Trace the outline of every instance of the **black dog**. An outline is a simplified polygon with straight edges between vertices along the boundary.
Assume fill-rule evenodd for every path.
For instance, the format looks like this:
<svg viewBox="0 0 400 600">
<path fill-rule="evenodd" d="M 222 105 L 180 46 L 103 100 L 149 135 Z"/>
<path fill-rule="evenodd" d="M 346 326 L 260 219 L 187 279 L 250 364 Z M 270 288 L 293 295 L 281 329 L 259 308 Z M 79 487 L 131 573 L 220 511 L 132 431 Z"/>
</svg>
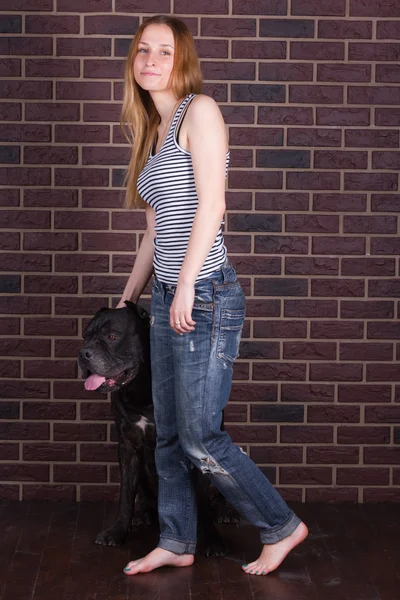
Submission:
<svg viewBox="0 0 400 600">
<path fill-rule="evenodd" d="M 114 309 L 101 308 L 94 316 L 83 333 L 84 345 L 79 354 L 78 364 L 85 379 L 85 389 L 111 393 L 111 406 L 118 434 L 118 454 L 121 479 L 118 517 L 112 527 L 97 534 L 96 543 L 104 545 L 118 545 L 127 538 L 133 524 L 149 523 L 157 518 L 157 478 L 154 454 L 156 439 L 151 387 L 149 327 L 150 321 L 148 313 L 136 304 L 126 301 L 126 308 Z M 237 522 L 238 518 L 232 509 L 227 506 L 218 491 L 210 485 L 206 477 L 196 470 L 198 497 L 199 528 L 198 535 L 200 548 L 205 555 L 226 555 L 226 548 L 214 525 L 214 519 L 220 522 Z"/>
</svg>

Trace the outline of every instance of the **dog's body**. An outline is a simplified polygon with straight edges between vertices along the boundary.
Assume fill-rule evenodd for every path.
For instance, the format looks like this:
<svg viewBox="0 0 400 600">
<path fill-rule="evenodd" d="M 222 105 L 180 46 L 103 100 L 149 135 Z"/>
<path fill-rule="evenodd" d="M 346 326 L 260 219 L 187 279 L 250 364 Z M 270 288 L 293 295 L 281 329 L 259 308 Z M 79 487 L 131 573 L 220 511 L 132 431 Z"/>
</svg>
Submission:
<svg viewBox="0 0 400 600">
<path fill-rule="evenodd" d="M 112 410 L 118 434 L 118 452 L 121 480 L 119 510 L 117 518 L 112 527 L 98 534 L 96 543 L 107 545 L 117 545 L 125 540 L 131 528 L 135 516 L 136 525 L 157 518 L 157 478 L 154 453 L 156 441 L 156 432 L 151 390 L 150 350 L 149 337 L 149 315 L 145 310 L 130 302 L 126 302 L 127 307 L 119 309 L 102 309 L 96 313 L 84 332 L 85 347 L 79 353 L 78 363 L 84 377 L 86 389 L 111 393 Z M 226 553 L 225 547 L 214 525 L 215 511 L 211 505 L 211 497 L 207 479 L 197 472 L 200 540 L 205 554 L 222 555 Z M 225 506 L 225 517 L 218 516 L 220 521 L 236 522 L 237 518 Z"/>
</svg>

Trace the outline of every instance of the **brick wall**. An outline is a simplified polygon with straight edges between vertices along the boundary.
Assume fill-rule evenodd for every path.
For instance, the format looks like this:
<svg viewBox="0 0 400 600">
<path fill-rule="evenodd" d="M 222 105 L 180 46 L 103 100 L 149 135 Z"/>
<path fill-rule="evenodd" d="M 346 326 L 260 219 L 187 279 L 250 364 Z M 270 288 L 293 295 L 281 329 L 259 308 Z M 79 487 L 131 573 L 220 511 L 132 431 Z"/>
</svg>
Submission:
<svg viewBox="0 0 400 600">
<path fill-rule="evenodd" d="M 400 240 L 398 236 L 400 89 L 400 3 L 381 0 L 95 0 L 1 0 L 0 73 L 0 197 L 2 206 L 1 309 L 0 496 L 17 499 L 86 499 L 114 498 L 118 489 L 115 438 L 107 397 L 85 392 L 75 363 L 83 326 L 99 306 L 115 306 L 129 274 L 144 226 L 143 212 L 123 212 L 121 181 L 130 151 L 117 125 L 121 106 L 123 63 L 131 38 L 144 14 L 163 12 L 183 16 L 195 36 L 206 82 L 205 91 L 219 102 L 229 129 L 232 160 L 228 183 L 226 242 L 248 297 L 248 314 L 226 422 L 235 442 L 242 444 L 289 501 L 400 501 L 400 383 L 399 266 Z"/>
</svg>

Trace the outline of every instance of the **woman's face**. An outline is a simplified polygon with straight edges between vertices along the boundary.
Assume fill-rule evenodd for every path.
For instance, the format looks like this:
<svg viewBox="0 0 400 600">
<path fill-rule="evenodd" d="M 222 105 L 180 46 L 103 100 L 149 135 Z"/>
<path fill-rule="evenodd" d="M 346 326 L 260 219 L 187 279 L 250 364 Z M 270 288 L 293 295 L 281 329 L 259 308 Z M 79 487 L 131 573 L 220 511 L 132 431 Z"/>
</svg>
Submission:
<svg viewBox="0 0 400 600">
<path fill-rule="evenodd" d="M 134 77 L 137 83 L 141 88 L 150 92 L 162 91 L 168 89 L 170 77 L 173 68 L 175 43 L 172 30 L 166 25 L 160 25 L 150 24 L 143 31 L 138 46 L 138 50 L 133 62 Z"/>
</svg>

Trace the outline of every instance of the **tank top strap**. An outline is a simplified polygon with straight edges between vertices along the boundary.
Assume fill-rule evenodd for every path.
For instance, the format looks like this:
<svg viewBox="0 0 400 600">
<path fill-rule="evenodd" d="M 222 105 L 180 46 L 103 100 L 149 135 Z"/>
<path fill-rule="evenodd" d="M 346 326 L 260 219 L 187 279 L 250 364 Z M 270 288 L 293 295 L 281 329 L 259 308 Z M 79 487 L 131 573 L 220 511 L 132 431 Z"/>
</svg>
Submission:
<svg viewBox="0 0 400 600">
<path fill-rule="evenodd" d="M 195 94 L 194 93 L 190 93 L 183 99 L 176 110 L 168 131 L 163 143 L 158 152 L 154 154 L 156 143 L 156 139 L 153 146 L 150 150 L 149 154 L 149 158 L 153 158 L 153 157 L 158 155 L 171 140 L 174 137 L 176 128 L 182 114 L 188 104 L 194 98 Z"/>
<path fill-rule="evenodd" d="M 183 100 L 179 106 L 176 112 L 172 123 L 171 130 L 174 133 L 179 124 L 182 116 L 186 111 L 186 109 L 196 94 L 192 93 L 189 93 Z"/>
</svg>

